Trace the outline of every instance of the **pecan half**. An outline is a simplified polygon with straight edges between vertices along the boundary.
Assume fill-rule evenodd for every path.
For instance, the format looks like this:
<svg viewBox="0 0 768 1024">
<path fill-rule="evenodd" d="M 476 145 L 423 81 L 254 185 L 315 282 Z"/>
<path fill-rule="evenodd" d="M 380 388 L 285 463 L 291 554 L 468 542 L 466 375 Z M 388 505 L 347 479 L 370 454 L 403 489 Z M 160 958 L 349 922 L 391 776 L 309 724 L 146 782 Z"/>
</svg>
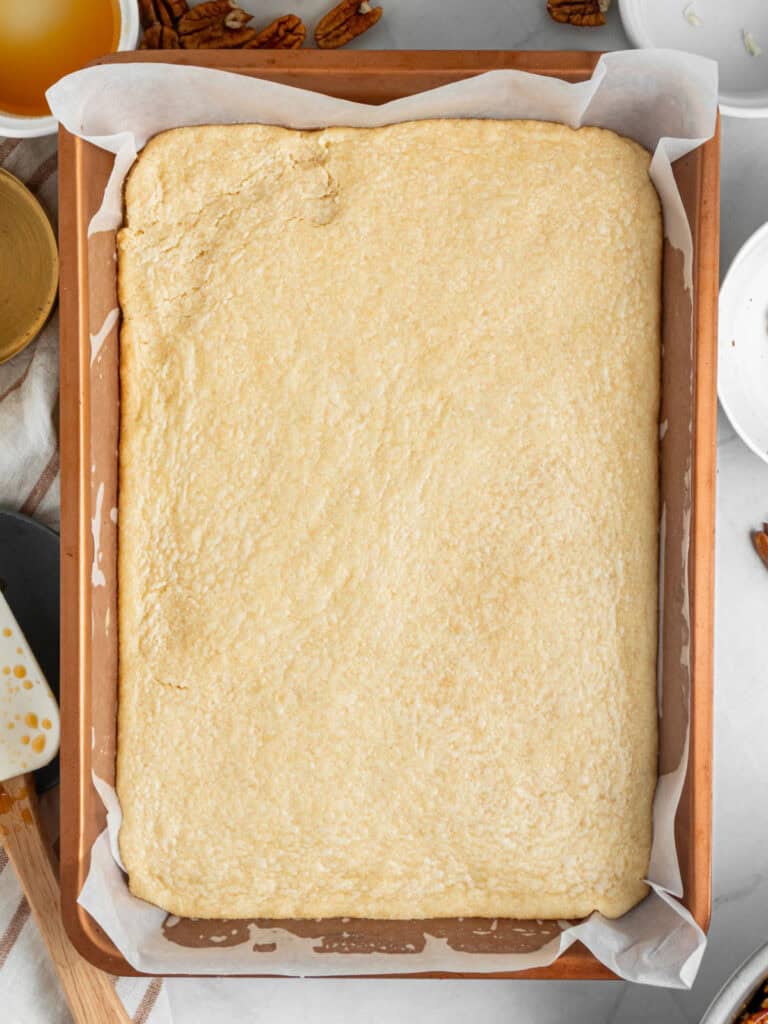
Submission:
<svg viewBox="0 0 768 1024">
<path fill-rule="evenodd" d="M 315 40 L 319 48 L 339 48 L 360 35 L 379 21 L 383 12 L 382 7 L 374 7 L 366 0 L 343 0 L 322 18 L 315 29 Z"/>
<path fill-rule="evenodd" d="M 183 16 L 188 10 L 187 0 L 139 0 L 139 10 L 141 23 L 144 28 L 148 28 L 153 25 L 160 24 L 170 28 L 174 27 L 177 20 Z"/>
<path fill-rule="evenodd" d="M 295 15 L 289 14 L 276 19 L 275 21 L 258 33 L 252 41 L 246 44 L 243 48 L 295 49 L 301 47 L 306 37 L 306 27 L 300 18 Z"/>
<path fill-rule="evenodd" d="M 161 0 L 175 21 L 179 19 L 189 10 L 187 0 Z"/>
<path fill-rule="evenodd" d="M 159 18 L 155 8 L 153 0 L 138 0 L 138 5 L 140 21 L 143 28 L 147 28 L 159 22 Z"/>
<path fill-rule="evenodd" d="M 755 531 L 752 536 L 754 546 L 758 554 L 768 569 L 768 522 L 764 526 L 764 532 L 759 531 Z"/>
<path fill-rule="evenodd" d="M 185 48 L 235 48 L 242 47 L 254 39 L 256 35 L 255 30 L 245 27 L 253 17 L 231 0 L 210 0 L 190 10 L 181 18 L 178 24 L 181 46 Z"/>
<path fill-rule="evenodd" d="M 605 14 L 610 4 L 610 0 L 547 0 L 547 11 L 555 21 L 580 26 L 603 26 L 606 22 Z"/>
<path fill-rule="evenodd" d="M 252 19 L 249 15 L 230 0 L 209 0 L 189 10 L 179 19 L 178 30 L 181 36 L 200 32 L 206 29 L 221 25 L 234 14 L 239 28 Z"/>
<path fill-rule="evenodd" d="M 180 48 L 179 38 L 177 33 L 174 29 L 159 23 L 152 24 L 145 30 L 141 40 L 140 49 L 176 49 Z"/>
</svg>

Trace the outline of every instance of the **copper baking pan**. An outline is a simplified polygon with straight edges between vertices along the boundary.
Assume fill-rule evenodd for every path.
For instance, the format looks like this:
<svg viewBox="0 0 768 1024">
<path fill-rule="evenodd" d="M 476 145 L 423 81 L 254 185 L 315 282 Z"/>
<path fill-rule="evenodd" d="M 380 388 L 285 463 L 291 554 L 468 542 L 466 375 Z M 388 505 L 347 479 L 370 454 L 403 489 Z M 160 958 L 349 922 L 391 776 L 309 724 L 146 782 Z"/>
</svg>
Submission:
<svg viewBox="0 0 768 1024">
<path fill-rule="evenodd" d="M 92 520 L 100 532 L 100 566 L 115 566 L 116 531 L 111 510 L 117 503 L 118 355 L 117 323 L 106 332 L 99 358 L 92 365 L 91 336 L 102 332 L 107 314 L 117 305 L 113 234 L 101 233 L 88 241 L 87 226 L 99 203 L 113 157 L 61 129 L 59 140 L 61 283 L 61 622 L 62 784 L 61 884 L 64 922 L 75 945 L 92 963 L 115 974 L 135 973 L 97 924 L 76 902 L 88 871 L 92 843 L 105 826 L 105 812 L 91 781 L 92 770 L 111 781 L 114 775 L 117 661 L 116 588 L 114 582 L 92 588 L 94 550 Z M 662 451 L 662 484 L 669 509 L 681 501 L 679 459 L 690 458 L 692 515 L 689 569 L 692 721 L 687 779 L 675 825 L 686 906 L 704 929 L 710 915 L 712 650 L 716 398 L 715 373 L 718 261 L 719 134 L 674 166 L 694 234 L 695 308 L 683 288 L 679 258 L 669 250 L 664 261 L 664 417 L 685 416 L 684 451 Z M 210 66 L 362 102 L 379 103 L 499 68 L 515 68 L 576 81 L 590 77 L 599 54 L 569 52 L 368 52 L 326 53 L 308 52 L 175 51 L 120 54 L 109 61 L 157 61 Z M 516 922 L 499 922 L 491 948 L 479 922 L 453 920 L 438 922 L 357 922 L 348 951 L 373 946 L 400 949 L 425 929 L 468 951 L 519 952 L 542 945 L 555 932 L 555 922 L 531 923 L 522 939 Z M 578 943 L 547 968 L 512 973 L 445 975 L 466 977 L 604 979 L 613 975 Z M 665 662 L 679 651 L 681 575 L 665 586 Z M 204 921 L 176 933 L 184 944 L 206 944 Z M 312 923 L 313 932 L 332 947 L 339 922 Z M 667 553 L 680 550 L 681 534 L 667 530 Z M 670 770 L 679 751 L 662 751 L 661 770 Z M 681 711 L 664 700 L 664 726 Z M 286 922 L 296 931 L 309 923 Z"/>
</svg>

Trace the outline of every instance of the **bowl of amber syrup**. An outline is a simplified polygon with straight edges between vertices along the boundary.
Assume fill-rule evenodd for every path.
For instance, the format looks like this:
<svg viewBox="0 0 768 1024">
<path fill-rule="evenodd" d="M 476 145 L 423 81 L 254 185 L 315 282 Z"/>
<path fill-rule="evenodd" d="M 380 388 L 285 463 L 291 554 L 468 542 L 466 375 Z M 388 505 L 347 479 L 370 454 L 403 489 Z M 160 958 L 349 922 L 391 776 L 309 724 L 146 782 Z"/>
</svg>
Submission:
<svg viewBox="0 0 768 1024">
<path fill-rule="evenodd" d="M 0 0 L 0 136 L 29 137 L 53 134 L 58 127 L 46 103 L 45 92 L 58 79 L 85 66 L 98 57 L 117 51 L 136 48 L 139 32 L 139 20 L 136 0 Z"/>
</svg>

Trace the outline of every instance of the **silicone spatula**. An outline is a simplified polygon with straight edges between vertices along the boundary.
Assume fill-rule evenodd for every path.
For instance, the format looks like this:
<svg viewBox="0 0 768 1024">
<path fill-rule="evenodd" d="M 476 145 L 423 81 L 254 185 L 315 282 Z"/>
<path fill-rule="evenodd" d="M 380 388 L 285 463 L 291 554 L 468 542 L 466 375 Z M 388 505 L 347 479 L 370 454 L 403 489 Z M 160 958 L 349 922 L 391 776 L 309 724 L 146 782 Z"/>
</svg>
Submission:
<svg viewBox="0 0 768 1024">
<path fill-rule="evenodd" d="M 0 781 L 39 769 L 49 763 L 57 753 L 59 745 L 59 712 L 56 700 L 4 597 L 0 593 Z"/>
<path fill-rule="evenodd" d="M 50 762 L 57 752 L 59 743 L 59 713 L 56 700 L 5 598 L 0 593 L 0 838 L 21 883 L 60 978 L 75 1024 L 128 1024 L 128 1018 L 109 978 L 81 957 L 69 941 L 62 922 L 58 881 L 54 872 L 52 851 L 43 837 L 38 815 L 33 772 Z"/>
</svg>

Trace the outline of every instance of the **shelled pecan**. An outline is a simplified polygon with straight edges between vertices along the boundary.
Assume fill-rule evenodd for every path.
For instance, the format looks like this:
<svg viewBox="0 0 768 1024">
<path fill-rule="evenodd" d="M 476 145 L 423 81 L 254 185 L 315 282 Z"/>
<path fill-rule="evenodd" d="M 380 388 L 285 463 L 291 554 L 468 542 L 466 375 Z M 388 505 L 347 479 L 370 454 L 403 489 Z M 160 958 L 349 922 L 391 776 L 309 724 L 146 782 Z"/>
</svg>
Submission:
<svg viewBox="0 0 768 1024">
<path fill-rule="evenodd" d="M 580 26 L 603 26 L 606 22 L 605 15 L 610 5 L 610 0 L 547 0 L 547 11 L 555 21 Z"/>
<path fill-rule="evenodd" d="M 174 21 L 178 21 L 189 10 L 187 0 L 161 0 L 171 15 Z"/>
<path fill-rule="evenodd" d="M 176 23 L 188 10 L 187 0 L 139 0 L 139 9 L 141 24 L 146 29 L 154 25 L 159 24 L 169 28 L 175 28 Z"/>
<path fill-rule="evenodd" d="M 154 23 L 145 29 L 140 45 L 140 49 L 176 49 L 180 48 L 179 38 L 177 32 L 172 28 L 160 23 Z"/>
<path fill-rule="evenodd" d="M 348 43 L 377 23 L 381 17 L 384 10 L 380 7 L 374 7 L 366 0 L 343 0 L 322 18 L 315 29 L 315 40 L 319 48 L 338 48 Z"/>
<path fill-rule="evenodd" d="M 752 535 L 753 544 L 758 554 L 768 569 L 768 523 L 763 523 L 763 531 L 755 531 Z"/>
<path fill-rule="evenodd" d="M 256 36 L 255 30 L 245 27 L 253 17 L 231 0 L 210 0 L 191 9 L 180 18 L 178 25 L 181 46 L 185 48 L 235 48 L 242 47 Z"/>
<path fill-rule="evenodd" d="M 306 27 L 300 18 L 293 14 L 289 14 L 278 18 L 258 33 L 254 39 L 244 45 L 244 49 L 254 48 L 277 49 L 296 49 L 302 46 L 306 36 Z"/>
<path fill-rule="evenodd" d="M 227 23 L 227 27 L 235 28 L 241 27 L 253 18 L 232 0 L 209 0 L 190 9 L 179 19 L 178 30 L 181 36 L 192 34 Z"/>
</svg>

